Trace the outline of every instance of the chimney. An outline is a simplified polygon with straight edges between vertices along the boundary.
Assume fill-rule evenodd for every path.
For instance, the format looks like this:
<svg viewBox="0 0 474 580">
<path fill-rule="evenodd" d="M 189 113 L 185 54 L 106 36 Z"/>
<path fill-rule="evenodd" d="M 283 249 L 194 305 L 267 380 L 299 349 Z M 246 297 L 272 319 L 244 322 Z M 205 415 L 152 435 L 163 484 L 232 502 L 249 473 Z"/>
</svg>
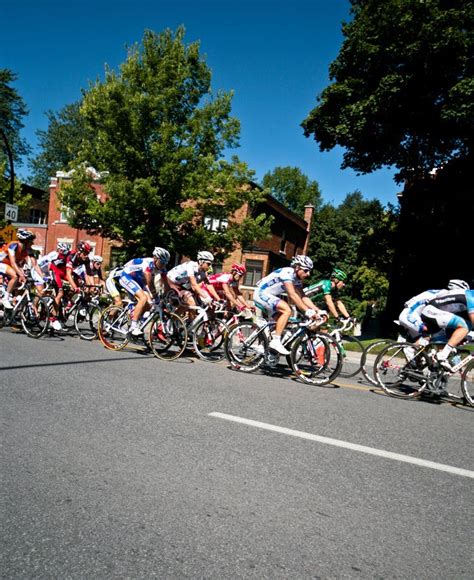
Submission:
<svg viewBox="0 0 474 580">
<path fill-rule="evenodd" d="M 313 205 L 309 204 L 305 205 L 304 212 L 304 219 L 307 223 L 306 234 L 306 238 L 303 250 L 303 254 L 307 254 L 308 249 L 309 245 L 309 240 L 312 221 L 315 208 Z"/>
</svg>

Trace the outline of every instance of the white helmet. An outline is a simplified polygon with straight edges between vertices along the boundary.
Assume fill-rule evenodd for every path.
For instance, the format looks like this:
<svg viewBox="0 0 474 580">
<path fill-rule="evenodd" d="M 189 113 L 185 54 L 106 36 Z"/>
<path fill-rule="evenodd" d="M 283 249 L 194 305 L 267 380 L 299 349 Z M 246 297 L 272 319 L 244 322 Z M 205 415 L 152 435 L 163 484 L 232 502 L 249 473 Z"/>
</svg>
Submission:
<svg viewBox="0 0 474 580">
<path fill-rule="evenodd" d="M 153 251 L 153 256 L 158 259 L 164 264 L 168 263 L 170 259 L 170 254 L 166 249 L 159 247 L 155 247 Z"/>
<path fill-rule="evenodd" d="M 470 288 L 469 284 L 466 281 L 458 279 L 453 279 L 449 281 L 448 285 L 448 289 L 451 290 L 461 289 L 462 290 L 469 290 Z"/>
<path fill-rule="evenodd" d="M 58 242 L 57 245 L 57 251 L 60 252 L 65 253 L 69 251 L 70 249 L 70 245 L 64 242 Z"/>
<path fill-rule="evenodd" d="M 90 256 L 90 259 L 92 262 L 101 263 L 103 262 L 103 260 L 102 256 L 93 254 L 95 255 Z"/>
<path fill-rule="evenodd" d="M 302 255 L 298 255 L 293 258 L 293 259 L 291 263 L 291 266 L 297 266 L 310 270 L 313 268 L 313 261 L 308 256 Z"/>
<path fill-rule="evenodd" d="M 199 251 L 197 255 L 197 260 L 199 261 L 203 261 L 211 263 L 214 261 L 214 257 L 212 253 L 207 251 Z"/>
</svg>

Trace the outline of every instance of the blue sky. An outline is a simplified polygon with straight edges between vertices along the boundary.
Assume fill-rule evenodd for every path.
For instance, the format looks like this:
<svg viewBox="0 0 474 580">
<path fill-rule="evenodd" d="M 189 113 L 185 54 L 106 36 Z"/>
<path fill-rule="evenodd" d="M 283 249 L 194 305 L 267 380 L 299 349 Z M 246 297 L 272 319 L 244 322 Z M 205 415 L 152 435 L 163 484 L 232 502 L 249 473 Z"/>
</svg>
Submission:
<svg viewBox="0 0 474 580">
<path fill-rule="evenodd" d="M 167 28 L 175 29 L 182 24 L 186 27 L 186 42 L 200 41 L 201 51 L 212 71 L 212 90 L 234 90 L 233 113 L 241 122 L 240 147 L 234 152 L 255 171 L 257 181 L 277 166 L 294 166 L 320 185 L 324 201 L 339 204 L 347 194 L 357 189 L 368 199 L 378 199 L 383 203 L 397 203 L 396 193 L 401 189 L 393 181 L 394 170 L 382 170 L 370 175 L 358 176 L 351 169 L 341 170 L 342 150 L 320 153 L 316 141 L 304 137 L 300 124 L 316 104 L 316 96 L 328 85 L 328 66 L 337 55 L 342 42 L 341 23 L 350 19 L 348 0 L 122 0 L 0 0 L 2 31 L 0 38 L 0 67 L 12 69 L 18 76 L 15 87 L 25 101 L 30 112 L 22 135 L 34 147 L 36 143 L 36 130 L 47 128 L 45 110 L 56 111 L 80 98 L 80 91 L 97 78 L 103 78 L 104 64 L 116 69 L 126 58 L 126 47 L 141 41 L 145 28 L 159 32 Z M 23 177 L 27 172 L 24 167 L 18 171 Z"/>
</svg>

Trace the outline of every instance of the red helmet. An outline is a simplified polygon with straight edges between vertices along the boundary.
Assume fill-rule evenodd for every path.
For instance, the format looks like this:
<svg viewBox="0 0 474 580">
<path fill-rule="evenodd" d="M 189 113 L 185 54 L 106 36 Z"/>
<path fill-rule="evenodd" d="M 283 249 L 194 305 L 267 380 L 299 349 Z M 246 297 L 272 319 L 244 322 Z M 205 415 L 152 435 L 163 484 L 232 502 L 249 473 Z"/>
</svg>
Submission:
<svg viewBox="0 0 474 580">
<path fill-rule="evenodd" d="M 231 267 L 231 272 L 235 271 L 236 272 L 242 275 L 245 275 L 246 271 L 246 269 L 244 265 L 236 263 L 233 263 Z"/>
<path fill-rule="evenodd" d="M 92 251 L 92 247 L 89 243 L 85 241 L 82 241 L 77 244 L 77 250 L 78 252 L 89 253 Z"/>
</svg>

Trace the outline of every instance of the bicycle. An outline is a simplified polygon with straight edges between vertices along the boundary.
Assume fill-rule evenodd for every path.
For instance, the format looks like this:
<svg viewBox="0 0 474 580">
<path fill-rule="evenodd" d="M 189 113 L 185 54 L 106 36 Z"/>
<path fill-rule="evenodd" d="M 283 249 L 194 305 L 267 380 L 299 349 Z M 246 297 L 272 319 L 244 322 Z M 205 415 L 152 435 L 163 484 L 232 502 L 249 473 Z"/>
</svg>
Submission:
<svg viewBox="0 0 474 580">
<path fill-rule="evenodd" d="M 379 386 L 390 396 L 401 398 L 415 398 L 424 393 L 443 397 L 457 401 L 464 400 L 467 405 L 474 406 L 474 352 L 461 346 L 456 349 L 444 367 L 436 360 L 436 353 L 446 342 L 431 342 L 420 347 L 407 342 L 393 344 L 386 347 L 378 356 L 375 363 L 375 376 Z M 454 392 L 453 386 L 458 390 Z"/>
<path fill-rule="evenodd" d="M 144 333 L 134 338 L 130 331 L 132 316 L 135 305 L 131 303 L 122 307 L 111 305 L 104 310 L 99 318 L 98 333 L 99 339 L 107 349 L 118 351 L 126 347 L 130 341 L 141 343 L 152 351 L 153 355 L 162 360 L 175 360 L 184 352 L 187 342 L 187 329 L 183 320 L 169 309 L 162 299 L 158 298 L 149 311 L 144 314 L 139 322 L 138 328 Z"/>
<path fill-rule="evenodd" d="M 309 320 L 304 322 L 291 321 L 282 337 L 282 344 L 286 347 L 292 349 L 286 358 L 298 381 L 309 384 L 322 386 L 331 382 L 339 375 L 342 365 L 342 352 L 338 343 L 330 334 L 316 331 L 322 321 Z M 232 368 L 244 372 L 253 372 L 264 366 L 270 369 L 276 367 L 280 358 L 279 354 L 269 349 L 271 333 L 277 323 L 273 320 L 269 321 L 260 320 L 244 320 L 238 323 L 231 328 L 226 338 L 225 345 L 226 356 Z"/>
<path fill-rule="evenodd" d="M 34 295 L 34 281 L 29 277 L 24 284 L 17 290 L 22 293 L 18 295 L 13 309 L 5 309 L 2 303 L 0 306 L 0 328 L 14 324 L 16 320 L 19 321 L 25 333 L 32 338 L 39 338 L 45 334 L 49 327 L 49 310 L 47 300 Z"/>
<path fill-rule="evenodd" d="M 342 367 L 340 372 L 340 376 L 347 378 L 357 375 L 361 370 L 363 362 L 364 351 L 365 351 L 363 344 L 357 337 L 347 334 L 355 325 L 356 320 L 350 318 L 343 321 L 342 322 L 341 326 L 336 327 L 329 331 L 329 334 L 335 338 L 340 345 L 343 357 Z"/>
</svg>

